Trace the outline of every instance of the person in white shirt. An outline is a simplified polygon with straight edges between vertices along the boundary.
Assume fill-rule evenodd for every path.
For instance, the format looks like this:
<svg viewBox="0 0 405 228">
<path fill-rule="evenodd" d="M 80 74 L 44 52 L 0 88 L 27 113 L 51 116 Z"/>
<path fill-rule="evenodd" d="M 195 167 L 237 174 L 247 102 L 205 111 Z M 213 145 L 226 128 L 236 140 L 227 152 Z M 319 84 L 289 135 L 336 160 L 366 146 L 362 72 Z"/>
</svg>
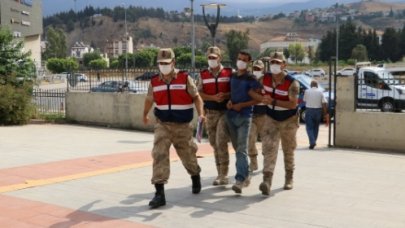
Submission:
<svg viewBox="0 0 405 228">
<path fill-rule="evenodd" d="M 315 148 L 319 130 L 319 126 L 322 118 L 322 114 L 324 114 L 324 120 L 326 121 L 328 117 L 327 106 L 327 101 L 322 91 L 318 89 L 318 85 L 317 81 L 312 80 L 311 83 L 311 88 L 306 90 L 303 98 L 306 103 L 305 119 L 306 129 L 309 140 L 309 149 L 313 149 Z"/>
</svg>

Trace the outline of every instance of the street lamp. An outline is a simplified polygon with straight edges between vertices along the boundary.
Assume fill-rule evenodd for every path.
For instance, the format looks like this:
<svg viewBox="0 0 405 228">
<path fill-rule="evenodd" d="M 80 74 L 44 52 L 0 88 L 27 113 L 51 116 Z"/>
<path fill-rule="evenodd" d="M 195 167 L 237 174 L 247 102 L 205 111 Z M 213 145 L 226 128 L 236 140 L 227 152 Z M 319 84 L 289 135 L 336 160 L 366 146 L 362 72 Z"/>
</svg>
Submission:
<svg viewBox="0 0 405 228">
<path fill-rule="evenodd" d="M 128 47 L 129 47 L 128 43 L 128 39 L 127 24 L 127 16 L 126 7 L 125 3 L 122 3 L 122 4 L 124 8 L 124 16 L 125 32 L 125 45 L 126 43 L 125 51 L 126 49 L 125 56 L 125 80 L 127 80 L 128 63 Z"/>
<path fill-rule="evenodd" d="M 192 68 L 195 69 L 195 32 L 194 15 L 194 0 L 190 0 L 191 2 L 191 15 L 192 31 Z"/>
<path fill-rule="evenodd" d="M 226 6 L 225 4 L 212 3 L 210 4 L 203 4 L 201 5 L 202 7 L 204 21 L 211 34 L 212 40 L 212 44 L 214 47 L 215 43 L 215 37 L 217 28 L 219 23 L 220 13 L 220 8 Z M 213 23 L 209 24 L 208 21 L 207 17 L 205 13 L 205 8 L 216 8 L 217 10 L 215 23 Z"/>
</svg>

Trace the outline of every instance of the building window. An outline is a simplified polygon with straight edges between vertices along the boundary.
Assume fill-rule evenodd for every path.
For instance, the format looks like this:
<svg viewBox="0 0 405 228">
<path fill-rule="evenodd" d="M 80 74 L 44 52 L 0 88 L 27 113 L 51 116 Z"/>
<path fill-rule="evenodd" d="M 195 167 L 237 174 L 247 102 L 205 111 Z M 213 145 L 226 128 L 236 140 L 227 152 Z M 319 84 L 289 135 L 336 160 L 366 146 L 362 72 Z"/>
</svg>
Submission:
<svg viewBox="0 0 405 228">
<path fill-rule="evenodd" d="M 31 22 L 27 21 L 21 21 L 21 24 L 25 26 L 30 26 L 31 24 Z"/>
<path fill-rule="evenodd" d="M 30 12 L 26 11 L 21 11 L 21 14 L 29 16 L 30 14 Z"/>
</svg>

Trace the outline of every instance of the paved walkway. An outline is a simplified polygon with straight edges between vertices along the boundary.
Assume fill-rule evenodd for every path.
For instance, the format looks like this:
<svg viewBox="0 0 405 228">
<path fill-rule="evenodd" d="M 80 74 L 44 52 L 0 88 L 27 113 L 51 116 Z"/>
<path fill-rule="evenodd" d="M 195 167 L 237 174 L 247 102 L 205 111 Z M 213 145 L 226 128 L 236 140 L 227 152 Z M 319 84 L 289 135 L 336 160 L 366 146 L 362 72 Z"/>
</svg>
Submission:
<svg viewBox="0 0 405 228">
<path fill-rule="evenodd" d="M 151 211 L 147 206 L 148 202 L 153 196 L 154 188 L 150 183 L 151 171 L 151 159 L 150 154 L 153 138 L 151 133 L 112 129 L 69 125 L 29 125 L 13 127 L 0 127 L 0 227 L 167 227 L 405 227 L 405 155 L 327 148 L 327 128 L 322 126 L 318 149 L 309 151 L 304 125 L 299 129 L 296 157 L 295 189 L 288 191 L 282 190 L 284 178 L 283 163 L 283 156 L 279 156 L 270 197 L 263 197 L 258 189 L 261 179 L 260 171 L 253 174 L 252 184 L 239 195 L 235 195 L 229 185 L 225 187 L 215 187 L 211 185 L 216 173 L 211 149 L 207 143 L 199 144 L 199 162 L 202 169 L 203 191 L 198 195 L 191 194 L 191 181 L 176 155 L 172 152 L 171 178 L 166 187 L 167 206 Z M 233 164 L 229 173 L 236 173 Z M 234 155 L 230 163 L 234 164 Z"/>
</svg>

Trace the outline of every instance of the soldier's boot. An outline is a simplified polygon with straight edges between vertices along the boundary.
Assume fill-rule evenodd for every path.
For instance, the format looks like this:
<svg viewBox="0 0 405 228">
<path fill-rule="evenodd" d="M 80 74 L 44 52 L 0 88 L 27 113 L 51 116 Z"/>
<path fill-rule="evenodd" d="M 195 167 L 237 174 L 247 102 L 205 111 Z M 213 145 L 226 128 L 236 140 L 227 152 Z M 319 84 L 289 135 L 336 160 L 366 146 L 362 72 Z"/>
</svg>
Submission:
<svg viewBox="0 0 405 228">
<path fill-rule="evenodd" d="M 249 168 L 251 172 L 258 170 L 258 166 L 257 155 L 254 155 L 250 156 L 250 163 Z"/>
<path fill-rule="evenodd" d="M 228 165 L 220 165 L 222 166 L 217 166 L 218 170 L 219 170 L 217 178 L 214 180 L 213 184 L 214 186 L 221 185 L 227 185 L 229 183 L 228 174 Z"/>
<path fill-rule="evenodd" d="M 191 176 L 192 182 L 192 192 L 193 194 L 197 194 L 200 193 L 201 189 L 201 179 L 199 174 L 197 175 Z"/>
<path fill-rule="evenodd" d="M 284 189 L 287 190 L 291 190 L 293 187 L 293 170 L 286 170 L 285 181 Z"/>
<path fill-rule="evenodd" d="M 273 173 L 269 172 L 267 172 L 263 174 L 263 181 L 260 185 L 259 188 L 263 195 L 270 195 L 270 189 L 271 189 Z"/>
<path fill-rule="evenodd" d="M 156 192 L 154 197 L 149 203 L 149 205 L 151 209 L 158 208 L 158 207 L 166 205 L 165 195 L 164 190 L 164 184 L 155 184 L 155 186 Z"/>
</svg>

